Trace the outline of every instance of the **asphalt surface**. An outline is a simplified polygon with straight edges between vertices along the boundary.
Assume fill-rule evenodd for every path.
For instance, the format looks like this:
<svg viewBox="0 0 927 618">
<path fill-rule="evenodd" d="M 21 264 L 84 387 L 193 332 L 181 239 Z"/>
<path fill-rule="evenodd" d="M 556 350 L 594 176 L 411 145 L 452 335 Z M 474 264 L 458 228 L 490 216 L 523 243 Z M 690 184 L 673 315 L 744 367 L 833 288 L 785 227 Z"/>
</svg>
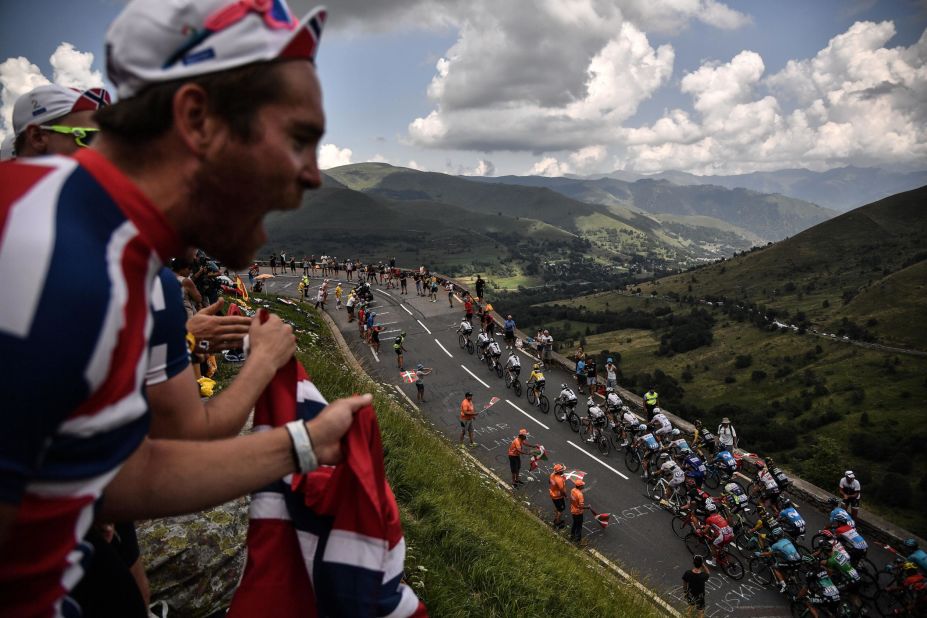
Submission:
<svg viewBox="0 0 927 618">
<path fill-rule="evenodd" d="M 334 279 L 326 309 L 333 318 L 357 359 L 374 379 L 403 392 L 413 403 L 416 398 L 416 385 L 403 383 L 391 340 L 405 330 L 405 370 L 414 370 L 417 362 L 434 370 L 425 380 L 425 402 L 416 405 L 439 431 L 456 443 L 460 437 L 459 406 L 466 390 L 474 392 L 474 407 L 478 411 L 494 397 L 501 399 L 474 422 L 476 447 L 468 450 L 506 482 L 511 479 L 506 449 L 521 427 L 529 430 L 529 442 L 543 444 L 550 458 L 533 472 L 528 472 L 528 458 L 524 456 L 521 477 L 527 482 L 512 493 L 552 520 L 553 512 L 546 483 L 554 463 L 563 462 L 569 470 L 586 471 L 586 500 L 598 513 L 611 512 L 611 524 L 604 530 L 587 514 L 584 535 L 591 547 L 604 554 L 676 607 L 684 607 L 680 577 L 691 565 L 692 556 L 670 528 L 672 516 L 645 495 L 643 481 L 625 467 L 623 451 L 603 456 L 553 415 L 553 401 L 562 382 L 573 385 L 572 378 L 560 369 L 544 369 L 551 411 L 547 415 L 527 402 L 524 387 L 520 398 L 478 358 L 459 346 L 456 331 L 464 311 L 457 297 L 449 307 L 447 293 L 441 290 L 436 303 L 416 295 L 412 284 L 410 295 L 401 296 L 397 290 L 374 285 L 376 323 L 383 326 L 379 355 L 360 339 L 356 322 L 348 323 L 346 310 L 335 310 Z M 741 581 L 733 581 L 718 570 L 712 570 L 707 597 L 706 616 L 751 616 L 755 618 L 791 615 L 785 597 L 755 581 L 748 572 Z M 805 545 L 810 545 L 810 537 L 825 525 L 825 515 L 798 500 L 793 500 L 808 525 Z M 294 296 L 299 277 L 286 275 L 265 281 L 265 290 L 271 294 Z M 868 557 L 878 566 L 891 561 L 886 551 L 871 545 Z M 522 350 L 522 380 L 526 380 L 534 358 Z M 314 300 L 320 281 L 315 278 L 308 297 Z M 583 396 L 576 411 L 585 411 Z M 569 525 L 560 534 L 569 535 Z M 345 293 L 353 286 L 343 285 Z"/>
</svg>

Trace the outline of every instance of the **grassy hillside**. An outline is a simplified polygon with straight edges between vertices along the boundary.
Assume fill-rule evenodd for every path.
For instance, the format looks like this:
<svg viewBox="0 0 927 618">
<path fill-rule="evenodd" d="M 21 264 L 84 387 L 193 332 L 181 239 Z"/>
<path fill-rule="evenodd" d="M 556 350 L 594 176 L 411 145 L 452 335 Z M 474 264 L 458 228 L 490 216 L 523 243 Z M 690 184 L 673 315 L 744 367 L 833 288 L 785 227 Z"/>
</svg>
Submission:
<svg viewBox="0 0 927 618">
<path fill-rule="evenodd" d="M 927 349 L 927 329 L 910 327 L 924 318 L 925 289 L 922 283 L 923 266 L 919 265 L 927 256 L 923 241 L 927 236 L 927 187 L 896 195 L 844 214 L 779 243 L 644 286 L 642 292 L 705 298 L 724 298 L 728 301 L 752 303 L 775 311 L 786 320 L 802 321 L 827 332 L 850 329 L 862 336 L 853 326 L 845 323 L 844 318 L 876 340 L 899 346 Z"/>
<path fill-rule="evenodd" d="M 398 399 L 396 394 L 351 371 L 327 329 L 309 309 L 309 320 L 284 305 L 274 302 L 273 309 L 296 324 L 300 358 L 321 391 L 329 400 L 359 392 L 373 392 L 383 439 L 388 478 L 399 503 L 407 546 L 406 577 L 433 616 L 451 617 L 476 616 L 612 615 L 659 616 L 647 599 L 562 539 L 480 471 Z"/>
</svg>

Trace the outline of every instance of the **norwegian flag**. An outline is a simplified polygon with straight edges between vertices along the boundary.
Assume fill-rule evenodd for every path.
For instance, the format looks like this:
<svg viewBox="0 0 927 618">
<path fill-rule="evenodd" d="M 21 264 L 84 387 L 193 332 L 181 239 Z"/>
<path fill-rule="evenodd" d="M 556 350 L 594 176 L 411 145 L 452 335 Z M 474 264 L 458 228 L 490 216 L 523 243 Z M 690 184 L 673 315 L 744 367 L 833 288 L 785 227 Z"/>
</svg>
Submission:
<svg viewBox="0 0 927 618">
<path fill-rule="evenodd" d="M 417 382 L 417 376 L 416 372 L 412 371 L 403 371 L 400 375 L 405 383 L 411 384 Z"/>
<path fill-rule="evenodd" d="M 405 545 L 396 501 L 385 477 L 382 443 L 374 409 L 370 406 L 359 410 L 342 443 L 344 462 L 334 467 L 324 466 L 307 475 L 292 474 L 253 494 L 247 543 L 247 563 L 226 618 L 247 618 L 272 615 L 276 618 L 313 618 L 317 616 L 364 616 L 427 617 L 426 608 L 403 581 Z M 309 420 L 319 414 L 327 403 L 294 358 L 280 369 L 255 406 L 254 432 L 266 431 L 297 419 Z"/>
<path fill-rule="evenodd" d="M 95 111 L 111 104 L 111 99 L 108 91 L 103 88 L 91 88 L 80 92 L 80 96 L 72 108 L 72 112 L 85 111 Z"/>
<path fill-rule="evenodd" d="M 545 447 L 540 444 L 536 446 L 537 450 L 533 453 L 529 461 L 530 465 L 529 471 L 533 471 L 539 467 L 538 461 L 546 461 L 548 458 Z"/>
</svg>

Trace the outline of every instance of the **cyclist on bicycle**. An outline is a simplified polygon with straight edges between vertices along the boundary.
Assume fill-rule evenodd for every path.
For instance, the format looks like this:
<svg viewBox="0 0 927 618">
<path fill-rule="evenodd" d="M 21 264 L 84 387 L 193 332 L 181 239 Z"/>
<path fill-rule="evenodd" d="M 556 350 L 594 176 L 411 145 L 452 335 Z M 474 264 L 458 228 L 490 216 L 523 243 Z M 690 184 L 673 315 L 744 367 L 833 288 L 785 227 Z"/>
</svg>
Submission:
<svg viewBox="0 0 927 618">
<path fill-rule="evenodd" d="M 837 526 L 834 531 L 837 537 L 846 549 L 851 559 L 851 563 L 856 567 L 864 556 L 865 557 L 868 550 L 868 544 L 854 526 L 847 525 Z"/>
<path fill-rule="evenodd" d="M 638 426 L 639 422 L 635 414 L 634 414 L 627 405 L 621 407 L 621 414 L 620 423 L 622 443 L 619 446 L 624 447 L 628 445 L 630 438 L 630 436 Z"/>
<path fill-rule="evenodd" d="M 797 510 L 789 498 L 783 495 L 778 500 L 779 513 L 777 518 L 784 531 L 794 539 L 805 534 L 806 523 Z"/>
<path fill-rule="evenodd" d="M 698 531 L 708 543 L 713 558 L 706 561 L 710 566 L 717 566 L 721 553 L 726 545 L 732 542 L 734 538 L 734 532 L 732 528 L 725 518 L 719 513 L 716 506 L 712 503 L 706 504 L 705 509 L 708 514 L 703 525 Z"/>
<path fill-rule="evenodd" d="M 721 450 L 711 459 L 710 464 L 716 468 L 723 476 L 732 477 L 739 467 L 737 461 L 729 451 L 725 450 Z"/>
<path fill-rule="evenodd" d="M 670 457 L 668 453 L 662 453 L 658 460 L 660 475 L 665 478 L 675 494 L 679 495 L 681 501 L 683 490 L 682 485 L 684 484 L 686 477 L 683 471 L 674 460 Z"/>
<path fill-rule="evenodd" d="M 697 487 L 701 488 L 707 473 L 707 468 L 704 463 L 698 455 L 689 450 L 688 453 L 685 453 L 682 461 L 682 468 L 687 476 L 694 479 Z"/>
<path fill-rule="evenodd" d="M 592 430 L 592 436 L 585 441 L 589 442 L 593 442 L 597 440 L 601 434 L 601 430 L 606 426 L 606 417 L 604 411 L 596 404 L 591 396 L 587 400 L 587 418 Z"/>
<path fill-rule="evenodd" d="M 557 398 L 557 401 L 566 408 L 570 409 L 574 409 L 578 402 L 575 392 L 564 383 L 560 385 L 561 390 Z"/>
<path fill-rule="evenodd" d="M 849 513 L 840 505 L 840 501 L 834 497 L 830 497 L 827 502 L 828 507 L 832 509 L 829 514 L 828 523 L 827 527 L 829 530 L 841 526 L 847 525 L 855 528 L 855 523 Z"/>
<path fill-rule="evenodd" d="M 907 559 L 909 561 L 916 564 L 925 573 L 927 573 L 927 553 L 922 549 L 920 549 L 916 540 L 912 538 L 908 538 L 903 543 L 904 553 L 908 554 Z"/>
<path fill-rule="evenodd" d="M 694 481 L 691 477 L 686 477 L 684 489 L 686 493 L 687 503 L 684 509 L 697 516 L 703 517 L 708 514 L 708 505 L 715 506 L 714 499 L 708 493 L 697 487 Z"/>
<path fill-rule="evenodd" d="M 703 446 L 705 446 L 709 453 L 713 455 L 716 451 L 717 447 L 716 437 L 704 426 L 700 420 L 695 420 L 695 429 L 692 446 L 693 449 L 698 449 Z"/>
<path fill-rule="evenodd" d="M 671 422 L 669 420 L 659 407 L 655 407 L 654 410 L 654 414 L 649 424 L 651 426 L 655 428 L 654 434 L 657 439 L 662 442 L 664 439 L 668 439 L 673 429 Z"/>
<path fill-rule="evenodd" d="M 833 582 L 827 569 L 821 568 L 812 568 L 805 575 L 805 582 L 794 597 L 796 603 L 802 602 L 810 610 L 812 616 L 820 616 L 814 606 L 826 607 L 829 611 L 824 615 L 835 615 L 841 600 L 840 592 Z"/>
<path fill-rule="evenodd" d="M 842 591 L 847 593 L 851 601 L 857 608 L 863 604 L 857 592 L 863 583 L 859 572 L 854 568 L 846 551 L 829 530 L 824 530 L 820 533 L 828 542 L 822 543 L 813 553 L 818 560 L 820 565 L 827 568 L 829 572 L 837 577 Z"/>
<path fill-rule="evenodd" d="M 514 349 L 511 349 L 508 356 L 505 367 L 509 377 L 510 381 L 517 381 L 519 378 L 521 366 L 519 357 Z"/>
<path fill-rule="evenodd" d="M 640 435 L 633 441 L 632 446 L 640 450 L 643 469 L 642 478 L 648 479 L 650 475 L 649 472 L 650 460 L 660 450 L 660 446 L 657 440 L 652 433 L 648 431 L 648 425 L 640 423 L 637 430 Z"/>
<path fill-rule="evenodd" d="M 489 345 L 488 343 L 487 347 L 487 351 L 490 356 L 493 360 L 494 364 L 498 364 L 502 353 L 501 349 L 499 345 L 496 341 L 494 337 L 490 337 Z"/>
<path fill-rule="evenodd" d="M 749 499 L 747 495 L 739 484 L 733 482 L 729 482 L 723 487 L 721 495 L 723 500 L 727 503 L 732 512 L 735 513 L 745 509 L 749 509 Z"/>
<path fill-rule="evenodd" d="M 605 403 L 606 407 L 606 411 L 610 414 L 616 414 L 623 405 L 623 402 L 615 391 L 613 387 L 606 387 L 606 399 Z"/>
<path fill-rule="evenodd" d="M 676 428 L 671 430 L 669 437 L 670 441 L 663 449 L 670 452 L 674 459 L 680 461 L 687 454 L 692 452 L 686 439 L 682 437 L 680 430 Z"/>
<path fill-rule="evenodd" d="M 484 360 L 486 355 L 486 349 L 490 342 L 490 337 L 485 331 L 481 331 L 477 338 L 477 342 L 478 357 L 480 361 Z"/>
<path fill-rule="evenodd" d="M 768 470 L 775 480 L 781 491 L 786 491 L 791 483 L 789 478 L 775 463 L 772 457 L 767 457 L 765 462 Z"/>
<path fill-rule="evenodd" d="M 457 332 L 465 337 L 469 339 L 473 329 L 471 324 L 464 317 L 460 324 Z"/>
<path fill-rule="evenodd" d="M 539 363 L 535 363 L 526 383 L 529 389 L 533 390 L 538 406 L 540 406 L 540 395 L 542 394 L 544 386 L 546 382 L 543 372 L 541 371 L 541 367 Z"/>
<path fill-rule="evenodd" d="M 924 616 L 927 611 L 927 578 L 923 574 L 919 572 L 918 567 L 915 563 L 908 561 L 903 564 L 904 579 L 898 584 L 892 584 L 886 589 L 890 592 L 900 589 L 905 591 L 904 602 L 905 615 L 916 616 Z"/>
<path fill-rule="evenodd" d="M 778 583 L 780 592 L 786 592 L 786 573 L 797 569 L 802 563 L 802 557 L 790 539 L 783 534 L 780 529 L 776 528 L 769 534 L 775 541 L 767 551 L 753 553 L 755 557 L 763 557 L 772 559 L 771 569 L 775 579 Z"/>
<path fill-rule="evenodd" d="M 780 490 L 775 480 L 766 468 L 763 461 L 759 460 L 756 463 L 757 473 L 753 485 L 761 494 L 761 500 L 770 510 L 775 509 L 775 505 L 780 495 Z"/>
</svg>

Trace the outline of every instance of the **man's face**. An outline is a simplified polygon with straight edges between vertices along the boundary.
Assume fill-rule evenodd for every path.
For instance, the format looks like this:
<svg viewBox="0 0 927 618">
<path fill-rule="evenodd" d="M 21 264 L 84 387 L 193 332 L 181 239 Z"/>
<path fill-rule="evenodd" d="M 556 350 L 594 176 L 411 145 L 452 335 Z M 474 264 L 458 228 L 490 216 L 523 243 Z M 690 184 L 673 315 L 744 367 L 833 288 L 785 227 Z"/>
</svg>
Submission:
<svg viewBox="0 0 927 618">
<path fill-rule="evenodd" d="M 72 155 L 81 148 L 77 143 L 72 135 L 63 134 L 41 129 L 37 127 L 30 127 L 24 150 L 19 156 L 60 155 Z M 86 128 L 97 128 L 97 124 L 93 119 L 95 112 L 91 109 L 72 113 L 44 124 Z"/>
<path fill-rule="evenodd" d="M 244 142 L 228 132 L 207 152 L 193 181 L 193 214 L 190 232 L 193 242 L 234 270 L 246 266 L 267 239 L 262 222 L 268 211 L 298 209 L 304 191 L 321 186 L 321 174 L 318 168 L 317 150 L 325 125 L 320 86 L 313 65 L 304 61 L 290 61 L 275 67 L 281 78 L 281 101 L 263 107 L 256 113 L 250 142 Z"/>
</svg>

